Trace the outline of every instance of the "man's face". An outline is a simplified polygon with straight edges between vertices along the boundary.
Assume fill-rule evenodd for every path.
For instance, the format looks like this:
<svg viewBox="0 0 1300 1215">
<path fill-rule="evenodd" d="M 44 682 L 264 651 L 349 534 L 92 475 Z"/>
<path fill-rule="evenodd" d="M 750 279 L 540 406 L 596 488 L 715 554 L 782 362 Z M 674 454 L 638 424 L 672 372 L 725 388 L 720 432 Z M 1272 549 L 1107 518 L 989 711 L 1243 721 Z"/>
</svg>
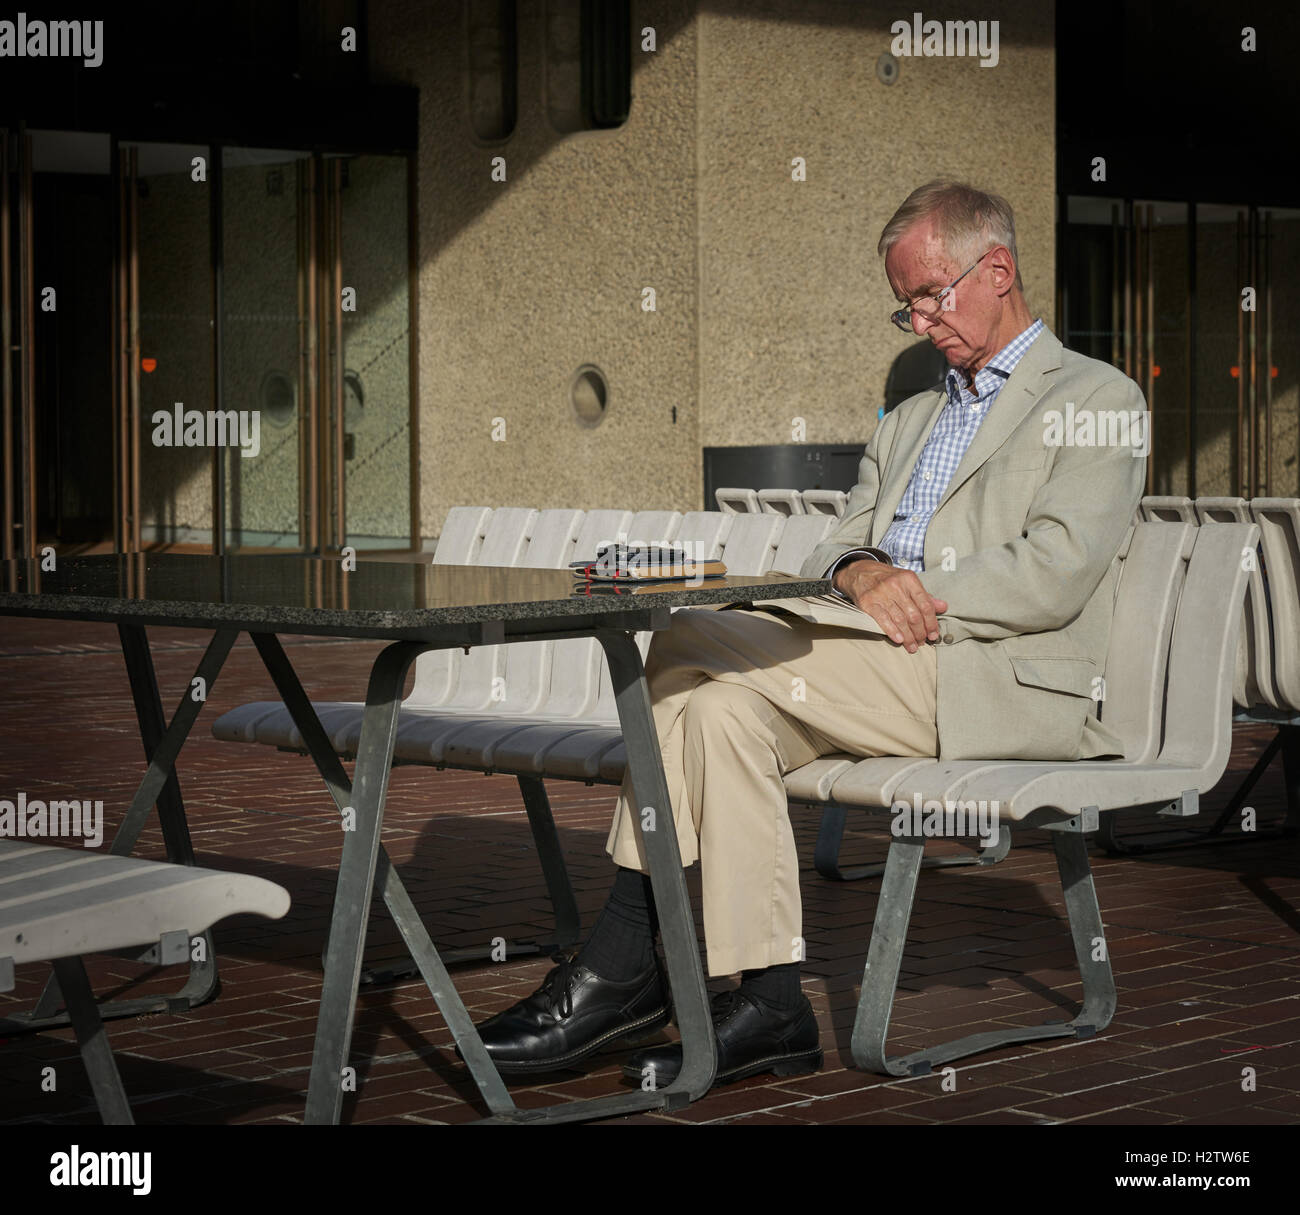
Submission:
<svg viewBox="0 0 1300 1215">
<path fill-rule="evenodd" d="M 985 363 L 1000 347 L 995 340 L 1002 311 L 1002 294 L 993 287 L 995 257 L 983 260 L 960 281 L 945 300 L 946 306 L 932 322 L 914 311 L 911 317 L 915 333 L 928 338 L 945 356 L 950 366 L 965 368 Z M 889 251 L 885 263 L 886 274 L 897 298 L 905 305 L 919 297 L 936 294 L 958 277 L 983 250 L 978 249 L 962 264 L 947 252 L 931 220 L 922 220 L 906 232 Z"/>
</svg>

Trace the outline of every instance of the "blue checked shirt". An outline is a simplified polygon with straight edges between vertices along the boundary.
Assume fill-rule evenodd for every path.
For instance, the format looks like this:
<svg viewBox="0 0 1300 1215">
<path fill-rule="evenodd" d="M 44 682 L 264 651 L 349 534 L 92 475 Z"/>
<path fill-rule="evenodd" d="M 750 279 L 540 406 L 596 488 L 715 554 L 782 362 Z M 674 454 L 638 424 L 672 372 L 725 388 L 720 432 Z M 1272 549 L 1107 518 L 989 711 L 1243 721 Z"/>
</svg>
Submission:
<svg viewBox="0 0 1300 1215">
<path fill-rule="evenodd" d="M 943 496 L 947 486 L 1007 379 L 1044 327 L 1041 318 L 1005 345 L 975 376 L 973 387 L 966 387 L 962 373 L 950 367 L 945 380 L 949 399 L 930 433 L 892 520 L 879 545 L 896 566 L 920 572 L 924 569 L 924 543 L 927 527 Z M 842 563 L 873 555 L 862 549 L 847 552 L 833 564 L 826 576 L 832 579 Z"/>
</svg>

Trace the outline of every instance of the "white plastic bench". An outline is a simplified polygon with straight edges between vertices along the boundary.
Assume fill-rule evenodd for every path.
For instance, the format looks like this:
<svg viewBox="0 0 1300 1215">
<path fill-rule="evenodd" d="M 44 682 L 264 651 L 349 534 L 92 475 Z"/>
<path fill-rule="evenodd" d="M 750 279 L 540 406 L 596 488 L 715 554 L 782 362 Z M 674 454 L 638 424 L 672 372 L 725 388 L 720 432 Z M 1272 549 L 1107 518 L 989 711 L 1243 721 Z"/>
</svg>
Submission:
<svg viewBox="0 0 1300 1215">
<path fill-rule="evenodd" d="M 1187 524 L 1145 524 L 1138 526 L 1127 555 L 1112 628 L 1102 716 L 1125 743 L 1123 759 L 1067 762 L 996 761 L 930 762 L 892 780 L 890 800 L 997 804 L 999 829 L 1038 827 L 1052 834 L 1075 952 L 1083 983 L 1082 1009 L 1070 1022 L 984 1031 L 891 1060 L 886 1053 L 886 1039 L 925 840 L 904 834 L 891 842 L 871 937 L 852 1040 L 852 1055 L 860 1067 L 895 1075 L 922 1074 L 943 1063 L 1007 1044 L 1064 1036 L 1091 1037 L 1109 1024 L 1117 998 L 1087 854 L 1086 839 L 1106 816 L 1124 810 L 1152 810 L 1179 817 L 1196 813 L 1199 796 L 1215 786 L 1226 768 L 1231 745 L 1232 676 L 1247 576 L 1240 553 L 1258 541 L 1257 526 L 1236 524 L 1197 529 Z M 1161 637 L 1170 613 L 1145 595 L 1169 560 L 1171 538 L 1189 558 L 1183 575 L 1172 580 L 1178 598 L 1171 632 Z M 829 797 L 839 804 L 886 809 L 879 780 L 856 781 L 852 770 L 831 782 Z M 1151 528 L 1175 533 L 1149 544 L 1145 533 Z"/>
<path fill-rule="evenodd" d="M 803 491 L 802 496 L 805 512 L 826 514 L 838 518 L 842 516 L 846 508 L 848 495 L 844 491 L 821 489 L 809 489 Z"/>
<path fill-rule="evenodd" d="M 14 989 L 16 965 L 50 960 L 65 1001 L 103 1122 L 128 1125 L 134 1121 L 82 961 L 84 955 L 153 944 L 157 951 L 149 958 L 160 964 L 188 963 L 192 938 L 231 914 L 253 913 L 277 920 L 289 910 L 290 896 L 281 886 L 258 877 L 71 848 L 0 839 L 0 992 Z"/>
<path fill-rule="evenodd" d="M 720 511 L 727 514 L 759 513 L 761 509 L 757 491 L 748 488 L 736 487 L 722 487 L 715 490 L 715 501 Z"/>
<path fill-rule="evenodd" d="M 1233 664 L 1247 579 L 1240 552 L 1259 540 L 1255 524 L 1225 524 L 1201 529 L 1185 524 L 1139 524 L 1122 551 L 1102 716 L 1124 742 L 1123 759 L 1052 764 L 995 760 L 948 764 L 928 760 L 827 756 L 786 774 L 789 799 L 837 812 L 889 809 L 895 799 L 972 797 L 993 789 L 1004 808 L 1000 821 L 1004 834 L 1010 822 L 1053 830 L 1076 948 L 1101 932 L 1083 836 L 1097 830 L 1100 813 L 1157 805 L 1166 813 L 1195 814 L 1198 796 L 1220 779 L 1228 758 Z M 624 750 L 611 702 L 598 693 L 595 712 L 582 718 L 526 717 L 475 715 L 450 736 L 442 732 L 447 716 L 435 706 L 404 708 L 397 757 L 407 762 L 512 773 L 534 778 L 548 822 L 542 777 L 620 784 L 625 770 Z M 924 839 L 900 839 L 891 844 L 854 1039 L 857 1062 L 900 1075 L 1000 1043 L 1071 1034 L 1083 1037 L 1106 1027 L 1115 1006 L 1110 968 L 1084 964 L 1085 1008 L 1070 1024 L 978 1035 L 898 1062 L 884 1059 L 884 1040 Z M 791 519 L 764 514 L 731 516 L 722 555 L 735 572 L 749 572 L 728 560 L 734 553 L 769 569 Z M 356 743 L 342 731 L 334 741 L 347 754 Z M 552 695 L 564 684 L 552 679 Z"/>
<path fill-rule="evenodd" d="M 804 514 L 806 510 L 800 490 L 777 488 L 766 488 L 757 491 L 761 511 L 768 513 L 780 514 L 788 517 Z"/>
<path fill-rule="evenodd" d="M 1152 842 L 1120 841 L 1113 822 L 1104 822 L 1097 841 L 1112 854 L 1140 854 L 1215 839 L 1222 844 L 1296 835 L 1300 830 L 1300 500 L 1275 498 L 1244 499 L 1219 497 L 1146 497 L 1139 508 L 1144 517 L 1186 520 L 1200 525 L 1255 522 L 1260 528 L 1259 559 L 1250 571 L 1233 683 L 1235 723 L 1246 725 L 1272 724 L 1278 731 L 1212 825 L 1180 837 L 1162 836 Z M 1281 753 L 1287 817 L 1280 831 L 1221 835 L 1230 821 L 1236 817 L 1262 774 Z"/>
</svg>

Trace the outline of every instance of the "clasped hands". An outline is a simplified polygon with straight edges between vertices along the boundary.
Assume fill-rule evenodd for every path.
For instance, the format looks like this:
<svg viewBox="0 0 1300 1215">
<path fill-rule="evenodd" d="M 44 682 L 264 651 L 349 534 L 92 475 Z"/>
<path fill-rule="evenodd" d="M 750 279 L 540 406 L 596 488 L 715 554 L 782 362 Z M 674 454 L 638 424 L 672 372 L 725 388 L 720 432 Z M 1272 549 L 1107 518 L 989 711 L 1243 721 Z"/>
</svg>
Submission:
<svg viewBox="0 0 1300 1215">
<path fill-rule="evenodd" d="M 865 558 L 848 563 L 836 572 L 832 585 L 862 610 L 872 616 L 885 634 L 912 654 L 928 641 L 938 641 L 940 636 L 937 615 L 947 611 L 948 603 L 927 593 L 914 571 Z"/>
</svg>

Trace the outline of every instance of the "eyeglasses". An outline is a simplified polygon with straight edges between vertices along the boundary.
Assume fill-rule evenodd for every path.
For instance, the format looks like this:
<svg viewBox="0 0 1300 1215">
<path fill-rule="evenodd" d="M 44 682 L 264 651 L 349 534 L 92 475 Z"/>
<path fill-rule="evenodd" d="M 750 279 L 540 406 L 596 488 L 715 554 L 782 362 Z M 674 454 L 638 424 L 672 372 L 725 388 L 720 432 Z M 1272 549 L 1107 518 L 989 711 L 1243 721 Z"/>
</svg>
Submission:
<svg viewBox="0 0 1300 1215">
<path fill-rule="evenodd" d="M 890 319 L 900 329 L 908 332 L 912 332 L 912 312 L 917 313 L 923 318 L 929 321 L 936 321 L 944 309 L 944 301 L 960 281 L 991 252 L 999 246 L 995 245 L 984 253 L 950 284 L 934 295 L 921 297 L 912 305 L 898 310 L 891 314 Z"/>
</svg>

